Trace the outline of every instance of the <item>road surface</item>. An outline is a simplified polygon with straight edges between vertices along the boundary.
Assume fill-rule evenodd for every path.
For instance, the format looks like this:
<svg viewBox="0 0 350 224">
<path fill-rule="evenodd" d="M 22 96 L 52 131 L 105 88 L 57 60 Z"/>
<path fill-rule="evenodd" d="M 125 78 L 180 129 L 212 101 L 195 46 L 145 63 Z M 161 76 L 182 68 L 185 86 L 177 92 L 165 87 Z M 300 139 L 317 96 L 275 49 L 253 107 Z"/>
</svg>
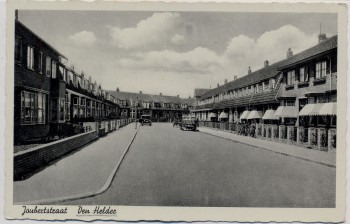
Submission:
<svg viewBox="0 0 350 224">
<path fill-rule="evenodd" d="M 182 131 L 178 128 L 174 128 L 168 123 L 153 123 L 153 126 L 145 126 L 141 127 L 134 142 L 128 152 L 109 189 L 104 193 L 94 197 L 71 201 L 63 203 L 69 205 L 122 205 L 145 206 L 173 206 L 252 207 L 335 207 L 335 169 L 333 168 L 275 153 L 206 134 L 200 132 Z"/>
</svg>

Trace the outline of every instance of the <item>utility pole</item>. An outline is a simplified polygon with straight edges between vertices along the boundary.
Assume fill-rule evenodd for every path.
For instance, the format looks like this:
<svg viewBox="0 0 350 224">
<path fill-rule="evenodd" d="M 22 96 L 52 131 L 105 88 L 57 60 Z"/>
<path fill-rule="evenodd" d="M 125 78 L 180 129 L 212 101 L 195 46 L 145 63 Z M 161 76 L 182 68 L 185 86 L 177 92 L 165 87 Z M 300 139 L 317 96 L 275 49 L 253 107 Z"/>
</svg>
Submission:
<svg viewBox="0 0 350 224">
<path fill-rule="evenodd" d="M 136 97 L 135 104 L 135 129 L 137 129 L 137 111 L 138 97 Z"/>
</svg>

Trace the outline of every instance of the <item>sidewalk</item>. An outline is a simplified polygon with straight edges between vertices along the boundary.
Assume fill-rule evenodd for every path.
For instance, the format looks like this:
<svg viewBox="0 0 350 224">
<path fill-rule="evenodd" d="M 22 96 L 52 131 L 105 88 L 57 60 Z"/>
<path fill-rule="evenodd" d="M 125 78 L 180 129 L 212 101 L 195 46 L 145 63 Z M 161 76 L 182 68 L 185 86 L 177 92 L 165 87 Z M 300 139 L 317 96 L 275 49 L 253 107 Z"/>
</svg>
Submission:
<svg viewBox="0 0 350 224">
<path fill-rule="evenodd" d="M 13 186 L 14 204 L 26 204 L 29 202 L 34 202 L 45 203 L 46 200 L 51 201 L 54 199 L 64 198 L 76 195 L 90 194 L 99 191 L 114 174 L 110 174 L 115 170 L 116 166 L 135 135 L 135 124 L 130 124 L 94 141 L 76 152 L 60 160 L 56 163 L 37 173 L 25 180 L 21 181 L 16 181 Z"/>
<path fill-rule="evenodd" d="M 252 146 L 271 151 L 288 156 L 290 156 L 301 159 L 332 167 L 336 167 L 336 153 L 330 153 L 316 150 L 283 143 L 271 141 L 255 138 L 234 134 L 229 132 L 221 131 L 204 127 L 197 128 L 201 132 L 220 137 L 230 140 L 246 144 Z"/>
</svg>

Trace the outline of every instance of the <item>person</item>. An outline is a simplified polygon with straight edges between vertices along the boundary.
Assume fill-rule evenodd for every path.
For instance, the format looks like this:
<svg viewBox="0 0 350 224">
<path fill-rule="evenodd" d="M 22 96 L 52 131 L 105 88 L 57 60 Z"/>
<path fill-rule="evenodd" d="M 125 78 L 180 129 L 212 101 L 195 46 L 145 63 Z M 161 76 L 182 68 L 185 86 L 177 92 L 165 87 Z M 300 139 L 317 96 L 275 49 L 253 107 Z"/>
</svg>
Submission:
<svg viewBox="0 0 350 224">
<path fill-rule="evenodd" d="M 143 117 L 139 118 L 139 122 L 141 123 L 141 126 L 143 126 L 143 118 L 141 118 Z"/>
<path fill-rule="evenodd" d="M 195 124 L 197 128 L 199 124 L 199 120 L 197 116 L 195 119 Z"/>
</svg>

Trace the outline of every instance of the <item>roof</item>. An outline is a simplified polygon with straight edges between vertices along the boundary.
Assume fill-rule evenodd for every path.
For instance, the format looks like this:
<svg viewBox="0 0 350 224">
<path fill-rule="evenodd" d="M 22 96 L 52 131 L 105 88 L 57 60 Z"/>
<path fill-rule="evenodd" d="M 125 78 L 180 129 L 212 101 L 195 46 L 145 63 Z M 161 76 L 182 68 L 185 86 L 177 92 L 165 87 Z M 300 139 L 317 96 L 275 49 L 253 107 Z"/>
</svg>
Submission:
<svg viewBox="0 0 350 224">
<path fill-rule="evenodd" d="M 211 89 L 197 88 L 194 90 L 194 97 L 200 97 L 206 92 L 210 90 Z"/>
<path fill-rule="evenodd" d="M 287 59 L 284 59 L 269 66 L 265 68 L 263 68 L 251 73 L 250 75 L 246 75 L 242 77 L 210 90 L 206 92 L 202 95 L 200 99 L 205 99 L 219 94 L 227 91 L 234 90 L 254 84 L 273 77 L 277 75 L 280 71 L 282 69 L 311 57 L 316 56 L 329 51 L 337 48 L 337 34 L 320 43 L 315 46 L 305 50 Z"/>
<path fill-rule="evenodd" d="M 299 53 L 294 55 L 286 60 L 285 64 L 279 69 L 282 69 L 288 67 L 296 63 L 300 62 L 304 60 L 318 55 L 328 51 L 333 50 L 337 48 L 337 43 L 338 37 L 339 36 L 335 35 L 321 42 L 314 46 Z"/>
<path fill-rule="evenodd" d="M 181 98 L 176 96 L 156 95 L 140 93 L 124 92 L 111 91 L 107 90 L 106 92 L 107 92 L 116 98 L 120 100 L 134 100 L 138 99 L 139 101 L 146 102 L 152 102 L 167 103 L 186 104 L 191 106 L 195 103 L 193 98 Z"/>
<path fill-rule="evenodd" d="M 201 97 L 201 99 L 203 99 L 214 96 L 227 91 L 234 90 L 254 84 L 258 83 L 259 82 L 276 76 L 279 72 L 279 67 L 283 66 L 286 60 L 286 59 L 283 60 L 275 63 L 264 68 L 258 70 L 250 74 L 237 79 L 227 83 L 209 91 L 205 92 Z"/>
</svg>

